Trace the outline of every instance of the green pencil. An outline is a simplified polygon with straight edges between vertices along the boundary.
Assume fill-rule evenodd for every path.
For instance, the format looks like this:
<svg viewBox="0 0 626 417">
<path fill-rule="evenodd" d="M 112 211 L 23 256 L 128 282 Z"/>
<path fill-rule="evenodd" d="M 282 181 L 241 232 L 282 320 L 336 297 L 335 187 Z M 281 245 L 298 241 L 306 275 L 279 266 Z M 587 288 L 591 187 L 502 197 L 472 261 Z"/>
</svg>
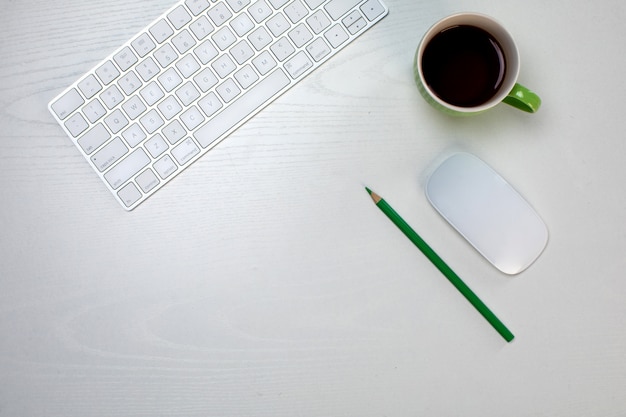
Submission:
<svg viewBox="0 0 626 417">
<path fill-rule="evenodd" d="M 366 187 L 366 189 L 377 206 L 418 248 L 462 294 L 494 328 L 507 342 L 513 341 L 514 336 L 510 331 L 480 299 L 461 279 L 400 216 L 386 201 Z"/>
</svg>

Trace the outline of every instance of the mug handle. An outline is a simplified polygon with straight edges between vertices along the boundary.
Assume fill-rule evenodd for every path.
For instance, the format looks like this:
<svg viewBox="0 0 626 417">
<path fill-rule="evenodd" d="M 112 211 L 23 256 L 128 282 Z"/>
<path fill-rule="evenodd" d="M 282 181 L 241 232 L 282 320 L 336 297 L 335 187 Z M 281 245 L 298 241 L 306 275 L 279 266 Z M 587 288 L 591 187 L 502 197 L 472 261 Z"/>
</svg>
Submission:
<svg viewBox="0 0 626 417">
<path fill-rule="evenodd" d="M 517 83 L 516 83 L 511 91 L 504 99 L 503 102 L 523 111 L 530 113 L 534 113 L 537 112 L 541 104 L 541 100 L 539 96 L 525 87 Z"/>
</svg>

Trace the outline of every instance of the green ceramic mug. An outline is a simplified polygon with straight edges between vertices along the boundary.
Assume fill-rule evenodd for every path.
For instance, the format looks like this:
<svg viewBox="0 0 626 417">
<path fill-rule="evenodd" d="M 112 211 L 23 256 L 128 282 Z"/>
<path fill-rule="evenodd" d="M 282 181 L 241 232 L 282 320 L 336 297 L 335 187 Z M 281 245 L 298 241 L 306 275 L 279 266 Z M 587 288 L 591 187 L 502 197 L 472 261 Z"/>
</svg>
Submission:
<svg viewBox="0 0 626 417">
<path fill-rule="evenodd" d="M 537 95 L 517 82 L 520 66 L 519 53 L 513 38 L 503 26 L 491 17 L 475 13 L 459 13 L 445 18 L 433 25 L 424 35 L 417 49 L 414 60 L 414 73 L 415 81 L 422 96 L 434 107 L 446 113 L 454 115 L 469 115 L 483 112 L 503 102 L 526 112 L 533 113 L 539 109 L 541 101 Z"/>
</svg>

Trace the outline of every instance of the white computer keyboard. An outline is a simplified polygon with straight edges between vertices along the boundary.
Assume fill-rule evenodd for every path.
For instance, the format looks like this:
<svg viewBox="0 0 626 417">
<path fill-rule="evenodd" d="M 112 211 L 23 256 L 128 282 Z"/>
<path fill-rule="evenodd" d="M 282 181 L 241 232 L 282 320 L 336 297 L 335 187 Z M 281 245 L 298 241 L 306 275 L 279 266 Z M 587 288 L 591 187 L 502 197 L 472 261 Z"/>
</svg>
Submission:
<svg viewBox="0 0 626 417">
<path fill-rule="evenodd" d="M 331 57 L 387 14 L 388 10 L 381 0 L 182 0 L 170 9 L 49 103 L 50 111 L 122 206 L 128 210 L 133 209 L 265 106 Z"/>
</svg>

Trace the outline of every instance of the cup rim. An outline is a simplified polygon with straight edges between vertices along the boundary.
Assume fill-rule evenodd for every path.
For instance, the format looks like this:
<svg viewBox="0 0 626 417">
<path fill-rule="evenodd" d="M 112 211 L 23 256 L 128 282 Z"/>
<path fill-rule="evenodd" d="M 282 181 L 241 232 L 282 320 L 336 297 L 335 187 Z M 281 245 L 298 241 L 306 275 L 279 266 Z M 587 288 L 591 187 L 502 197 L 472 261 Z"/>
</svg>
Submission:
<svg viewBox="0 0 626 417">
<path fill-rule="evenodd" d="M 458 12 L 444 17 L 437 21 L 426 31 L 421 40 L 416 53 L 416 64 L 421 84 L 428 94 L 435 102 L 444 107 L 453 111 L 461 113 L 474 113 L 484 111 L 496 106 L 506 97 L 516 84 L 519 75 L 520 67 L 520 61 L 519 52 L 515 41 L 510 33 L 501 22 L 491 16 L 482 13 L 472 12 Z M 501 35 L 505 37 L 507 41 L 507 46 L 505 53 L 507 60 L 506 80 L 495 95 L 485 103 L 477 106 L 466 107 L 453 105 L 441 99 L 430 87 L 424 78 L 422 64 L 422 58 L 425 47 L 435 34 L 446 28 L 454 25 L 445 26 L 447 22 L 467 17 L 480 20 L 496 27 L 500 32 L 497 37 L 492 31 L 482 25 L 473 23 L 468 23 L 487 31 L 493 36 L 502 44 Z M 508 62 L 512 60 L 513 66 Z"/>
</svg>

